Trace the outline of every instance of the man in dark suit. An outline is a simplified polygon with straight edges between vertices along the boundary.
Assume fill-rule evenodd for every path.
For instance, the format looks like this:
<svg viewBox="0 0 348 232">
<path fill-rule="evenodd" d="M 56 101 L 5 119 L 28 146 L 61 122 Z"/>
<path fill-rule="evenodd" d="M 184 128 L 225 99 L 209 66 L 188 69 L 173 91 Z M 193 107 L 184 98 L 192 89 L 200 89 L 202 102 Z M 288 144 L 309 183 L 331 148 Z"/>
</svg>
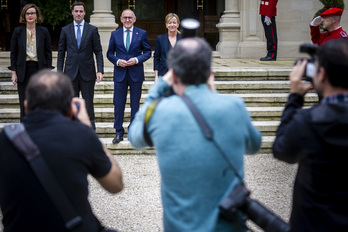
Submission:
<svg viewBox="0 0 348 232">
<path fill-rule="evenodd" d="M 67 74 L 72 81 L 76 98 L 78 97 L 80 92 L 85 100 L 88 114 L 92 123 L 93 128 L 95 129 L 94 107 L 93 103 L 95 80 L 99 83 L 103 78 L 103 61 L 102 48 L 98 31 L 96 27 L 85 22 L 84 17 L 86 13 L 85 6 L 82 2 L 74 2 L 72 5 L 72 13 L 74 20 L 74 22 L 62 28 L 62 29 L 59 41 L 58 50 L 57 69 L 63 72 L 64 60 L 65 62 L 64 73 Z M 97 75 L 95 75 L 96 71 L 94 61 L 93 53 L 95 54 L 97 63 Z M 65 53 L 65 52 L 68 54 L 65 60 Z"/>
<path fill-rule="evenodd" d="M 115 119 L 114 122 L 114 127 L 116 130 L 116 135 L 112 143 L 118 143 L 123 140 L 124 133 L 123 122 L 128 86 L 130 86 L 131 117 L 130 122 L 134 119 L 134 115 L 138 111 L 142 88 L 142 84 L 144 80 L 144 70 L 143 63 L 151 57 L 151 47 L 149 43 L 146 31 L 133 26 L 136 20 L 136 16 L 132 10 L 127 9 L 122 12 L 120 19 L 123 25 L 123 27 L 112 32 L 107 53 L 107 57 L 114 65 L 114 100 L 113 98 Z"/>
</svg>

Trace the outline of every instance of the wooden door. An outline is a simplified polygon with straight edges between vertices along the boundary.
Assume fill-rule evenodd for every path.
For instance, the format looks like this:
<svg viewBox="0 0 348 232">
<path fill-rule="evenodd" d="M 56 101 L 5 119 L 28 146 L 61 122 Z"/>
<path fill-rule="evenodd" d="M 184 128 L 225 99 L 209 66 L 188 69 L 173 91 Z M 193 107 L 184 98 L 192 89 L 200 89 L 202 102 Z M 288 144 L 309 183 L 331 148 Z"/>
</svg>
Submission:
<svg viewBox="0 0 348 232">
<path fill-rule="evenodd" d="M 208 0 L 145 0 L 114 0 L 115 4 L 113 4 L 113 11 L 117 10 L 117 15 L 120 16 L 123 9 L 130 8 L 135 12 L 137 19 L 135 26 L 146 30 L 152 50 L 154 50 L 155 43 L 157 36 L 167 32 L 164 19 L 168 13 L 177 13 L 181 21 L 183 18 L 194 18 L 200 21 L 199 36 L 206 39 L 211 45 L 214 50 L 218 40 L 219 32 L 216 26 L 224 10 L 224 1 Z M 122 26 L 118 16 L 117 23 Z"/>
</svg>

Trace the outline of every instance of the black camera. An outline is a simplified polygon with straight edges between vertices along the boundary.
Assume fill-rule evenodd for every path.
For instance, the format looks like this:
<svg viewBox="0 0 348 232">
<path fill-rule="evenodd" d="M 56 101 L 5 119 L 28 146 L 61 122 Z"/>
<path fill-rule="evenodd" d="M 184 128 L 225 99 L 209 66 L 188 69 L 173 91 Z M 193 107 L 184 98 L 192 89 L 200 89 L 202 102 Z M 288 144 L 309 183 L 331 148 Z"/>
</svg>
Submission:
<svg viewBox="0 0 348 232">
<path fill-rule="evenodd" d="M 313 44 L 307 43 L 300 45 L 299 51 L 302 53 L 306 53 L 310 55 L 311 58 L 310 59 L 306 59 L 307 61 L 307 63 L 305 71 L 303 78 L 304 80 L 312 82 L 313 78 L 315 74 L 315 67 L 314 60 L 315 62 L 316 53 L 318 46 Z M 301 59 L 297 59 L 295 63 L 296 65 L 300 60 L 304 60 L 303 58 Z"/>
<path fill-rule="evenodd" d="M 243 183 L 239 182 L 237 184 L 227 198 L 221 202 L 219 206 L 220 210 L 220 216 L 226 220 L 231 222 L 237 218 L 237 213 L 240 212 L 244 215 L 245 220 L 249 219 L 257 225 L 267 232 L 286 232 L 290 231 L 290 225 L 284 221 L 279 217 L 271 212 L 269 209 L 265 208 L 262 204 L 257 201 L 250 198 L 250 192 Z"/>
</svg>

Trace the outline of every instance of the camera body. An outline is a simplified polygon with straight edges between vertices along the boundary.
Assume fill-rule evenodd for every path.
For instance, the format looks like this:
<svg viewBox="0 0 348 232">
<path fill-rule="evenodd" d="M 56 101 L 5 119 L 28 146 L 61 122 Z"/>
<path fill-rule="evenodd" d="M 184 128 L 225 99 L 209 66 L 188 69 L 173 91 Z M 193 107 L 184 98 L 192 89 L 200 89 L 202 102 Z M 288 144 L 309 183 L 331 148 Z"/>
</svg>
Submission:
<svg viewBox="0 0 348 232">
<path fill-rule="evenodd" d="M 296 64 L 301 60 L 307 60 L 307 63 L 305 71 L 303 78 L 304 80 L 312 82 L 315 74 L 315 64 L 314 64 L 316 53 L 318 46 L 313 44 L 307 43 L 300 45 L 299 51 L 302 53 L 306 53 L 310 55 L 311 58 L 309 59 L 297 59 L 295 63 Z"/>
<path fill-rule="evenodd" d="M 227 198 L 221 202 L 219 206 L 220 210 L 220 216 L 228 221 L 234 221 L 237 217 L 237 213 L 240 212 L 244 214 L 245 218 L 251 220 L 257 225 L 267 232 L 286 232 L 290 231 L 290 225 L 274 214 L 257 201 L 252 199 L 249 197 L 250 193 L 243 183 L 238 182 Z"/>
<path fill-rule="evenodd" d="M 197 36 L 199 27 L 200 27 L 200 23 L 198 20 L 191 18 L 186 18 L 181 21 L 182 33 L 182 38 L 186 38 L 195 37 Z"/>
</svg>

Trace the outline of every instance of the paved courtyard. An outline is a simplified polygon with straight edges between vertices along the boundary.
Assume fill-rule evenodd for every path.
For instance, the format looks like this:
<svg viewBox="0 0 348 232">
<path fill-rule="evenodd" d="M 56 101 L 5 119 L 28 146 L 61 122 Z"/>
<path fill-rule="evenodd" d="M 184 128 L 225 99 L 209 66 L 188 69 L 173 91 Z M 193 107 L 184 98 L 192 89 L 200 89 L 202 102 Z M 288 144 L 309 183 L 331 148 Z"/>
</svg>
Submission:
<svg viewBox="0 0 348 232">
<path fill-rule="evenodd" d="M 162 231 L 162 212 L 160 196 L 160 177 L 155 155 L 134 156 L 130 155 L 128 156 L 114 156 L 123 171 L 125 187 L 123 191 L 116 195 L 111 195 L 102 190 L 96 181 L 90 179 L 91 186 L 90 187 L 91 192 L 90 197 L 94 211 L 101 221 L 106 225 L 110 227 L 116 228 L 124 232 L 153 232 Z M 294 177 L 297 167 L 296 165 L 289 165 L 274 159 L 272 155 L 260 154 L 245 157 L 245 165 L 246 181 L 247 185 L 252 192 L 252 198 L 257 199 L 286 220 L 288 220 L 291 206 L 292 188 Z M 251 225 L 252 231 L 260 231 L 255 225 Z"/>
</svg>

